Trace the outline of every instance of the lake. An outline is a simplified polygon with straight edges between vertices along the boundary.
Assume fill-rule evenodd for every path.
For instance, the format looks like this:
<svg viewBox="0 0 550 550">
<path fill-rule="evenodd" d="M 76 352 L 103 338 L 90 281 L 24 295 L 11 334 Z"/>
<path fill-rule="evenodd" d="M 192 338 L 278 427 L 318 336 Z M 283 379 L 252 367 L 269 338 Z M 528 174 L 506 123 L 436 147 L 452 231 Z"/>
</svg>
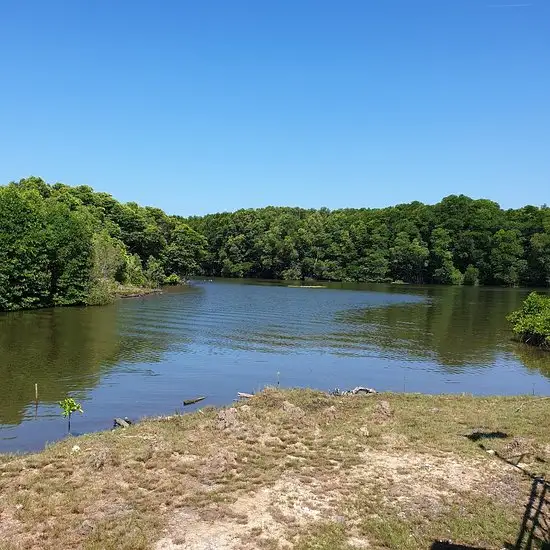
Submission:
<svg viewBox="0 0 550 550">
<path fill-rule="evenodd" d="M 381 390 L 436 393 L 465 392 L 477 394 L 525 394 L 550 395 L 550 354 L 513 342 L 505 316 L 520 305 L 528 290 L 471 287 L 413 286 L 327 283 L 327 288 L 294 288 L 286 284 L 244 280 L 195 281 L 190 286 L 167 288 L 163 294 L 123 300 L 109 306 L 90 308 L 64 308 L 0 314 L 0 452 L 35 450 L 65 436 L 66 426 L 56 402 L 69 395 L 82 402 L 84 414 L 73 416 L 73 432 L 81 433 L 111 428 L 114 417 L 138 418 L 182 411 L 182 400 L 205 394 L 209 399 L 183 410 L 192 410 L 198 406 L 229 404 L 239 391 L 254 392 L 267 385 L 308 386 L 326 390 L 364 385 Z M 39 400 L 36 404 L 34 384 L 38 384 Z"/>
</svg>

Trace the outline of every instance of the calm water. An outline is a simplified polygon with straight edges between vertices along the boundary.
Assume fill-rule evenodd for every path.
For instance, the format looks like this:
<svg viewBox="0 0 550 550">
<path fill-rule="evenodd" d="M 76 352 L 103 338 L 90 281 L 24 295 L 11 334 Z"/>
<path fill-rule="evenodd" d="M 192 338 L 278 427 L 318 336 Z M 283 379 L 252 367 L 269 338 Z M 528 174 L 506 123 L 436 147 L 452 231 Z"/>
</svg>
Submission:
<svg viewBox="0 0 550 550">
<path fill-rule="evenodd" d="M 504 316 L 518 306 L 528 291 L 482 288 L 424 287 L 336 284 L 320 290 L 244 281 L 198 282 L 188 287 L 169 289 L 162 295 L 121 301 L 109 307 L 73 308 L 0 314 L 0 451 L 37 449 L 65 435 L 66 426 L 55 403 L 69 394 L 82 402 L 85 414 L 74 418 L 72 431 L 83 432 L 110 428 L 115 415 L 136 419 L 148 415 L 172 413 L 182 408 L 181 400 L 199 395 L 208 395 L 207 405 L 232 402 L 237 391 L 251 392 L 279 380 L 282 386 L 309 386 L 328 389 L 368 385 L 380 390 L 438 392 L 470 392 L 480 394 L 512 394 L 533 393 L 550 395 L 550 355 L 513 342 Z M 39 383 L 39 406 L 34 403 L 34 383 Z"/>
</svg>

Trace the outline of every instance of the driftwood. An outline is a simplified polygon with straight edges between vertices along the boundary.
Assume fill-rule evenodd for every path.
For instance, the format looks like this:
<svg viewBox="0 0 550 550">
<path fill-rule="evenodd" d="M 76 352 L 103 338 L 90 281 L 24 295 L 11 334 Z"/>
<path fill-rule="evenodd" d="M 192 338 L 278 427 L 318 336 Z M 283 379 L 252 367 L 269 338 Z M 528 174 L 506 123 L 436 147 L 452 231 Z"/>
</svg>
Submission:
<svg viewBox="0 0 550 550">
<path fill-rule="evenodd" d="M 241 398 L 251 398 L 255 395 L 249 393 L 241 392 L 237 392 L 238 397 Z"/>
<path fill-rule="evenodd" d="M 369 394 L 370 393 L 377 393 L 375 389 L 366 387 L 357 387 L 352 390 L 351 391 L 352 394 L 365 393 Z"/>
<path fill-rule="evenodd" d="M 356 395 L 361 393 L 368 394 L 373 394 L 377 393 L 375 389 L 371 388 L 358 386 L 351 390 L 341 390 L 337 388 L 329 393 L 334 396 L 349 395 Z"/>
<path fill-rule="evenodd" d="M 194 404 L 203 400 L 206 399 L 206 396 L 202 396 L 198 397 L 186 400 L 183 401 L 183 405 L 186 406 Z"/>
<path fill-rule="evenodd" d="M 113 425 L 114 429 L 118 427 L 125 428 L 129 427 L 132 423 L 127 417 L 123 419 L 118 417 L 114 419 Z"/>
</svg>

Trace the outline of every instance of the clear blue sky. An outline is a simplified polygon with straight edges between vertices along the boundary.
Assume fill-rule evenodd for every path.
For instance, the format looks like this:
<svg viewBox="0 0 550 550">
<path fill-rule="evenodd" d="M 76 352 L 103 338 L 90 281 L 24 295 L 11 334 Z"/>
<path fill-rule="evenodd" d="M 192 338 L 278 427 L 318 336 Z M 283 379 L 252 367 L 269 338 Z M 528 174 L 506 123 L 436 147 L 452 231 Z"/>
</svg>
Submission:
<svg viewBox="0 0 550 550">
<path fill-rule="evenodd" d="M 87 184 L 123 200 L 158 206 L 172 213 L 186 215 L 274 204 L 332 208 L 388 205 L 415 200 L 433 203 L 452 192 L 490 198 L 507 207 L 550 202 L 550 0 L 249 0 L 150 0 L 4 0 L 0 5 L 0 183 L 32 175 L 73 185 Z"/>
</svg>

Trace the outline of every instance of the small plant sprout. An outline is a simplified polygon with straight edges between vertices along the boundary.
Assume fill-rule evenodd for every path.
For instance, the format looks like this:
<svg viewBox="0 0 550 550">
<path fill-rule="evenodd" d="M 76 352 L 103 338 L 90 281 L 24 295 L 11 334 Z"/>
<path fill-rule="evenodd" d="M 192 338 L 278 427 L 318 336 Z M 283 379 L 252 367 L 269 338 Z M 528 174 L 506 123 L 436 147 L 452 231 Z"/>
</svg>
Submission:
<svg viewBox="0 0 550 550">
<path fill-rule="evenodd" d="M 72 413 L 77 412 L 83 413 L 83 410 L 81 404 L 77 402 L 72 398 L 66 398 L 58 403 L 62 411 L 62 416 L 68 419 L 68 434 L 71 430 L 71 417 Z"/>
</svg>

